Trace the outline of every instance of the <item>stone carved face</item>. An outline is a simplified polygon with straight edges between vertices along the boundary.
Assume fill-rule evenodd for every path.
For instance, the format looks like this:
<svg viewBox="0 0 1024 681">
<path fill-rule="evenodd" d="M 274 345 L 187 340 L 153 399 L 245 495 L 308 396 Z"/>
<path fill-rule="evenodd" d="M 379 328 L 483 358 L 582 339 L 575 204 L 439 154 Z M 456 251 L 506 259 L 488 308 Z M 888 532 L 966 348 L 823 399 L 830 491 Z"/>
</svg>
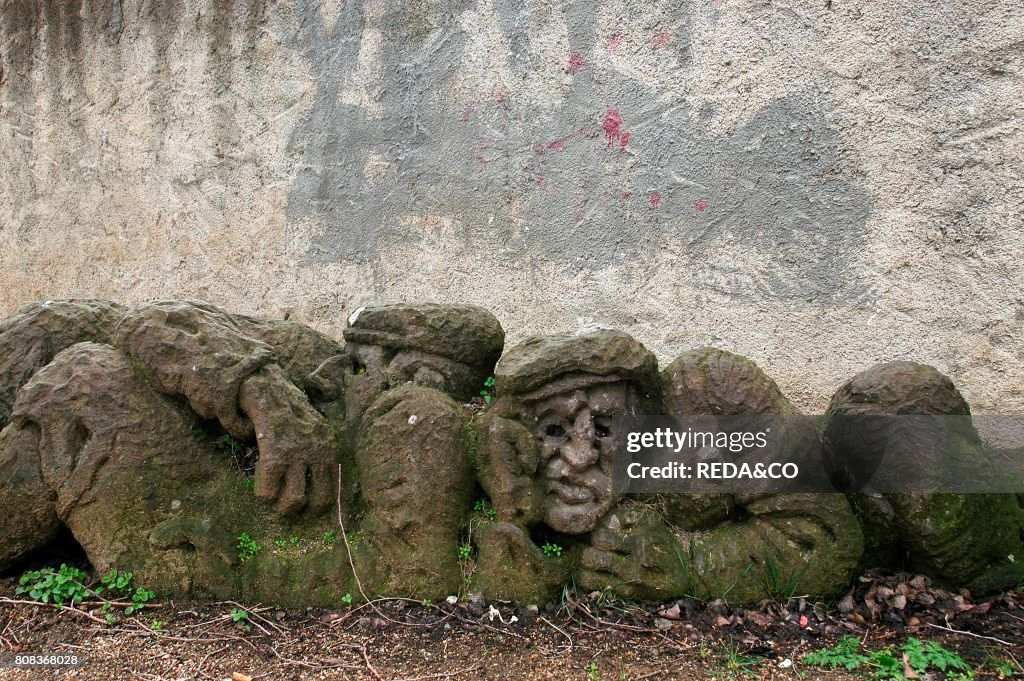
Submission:
<svg viewBox="0 0 1024 681">
<path fill-rule="evenodd" d="M 394 349 L 368 345 L 349 344 L 348 350 L 352 358 L 352 372 L 360 383 L 370 386 L 376 390 L 381 390 L 408 382 L 442 391 L 467 400 L 484 380 L 479 371 L 459 362 L 432 353 L 409 349 Z"/>
<path fill-rule="evenodd" d="M 608 512 L 617 500 L 617 496 L 612 490 L 611 470 L 618 437 L 613 433 L 612 416 L 627 414 L 628 388 L 624 382 L 600 384 L 555 395 L 539 401 L 533 406 L 538 420 L 534 432 L 540 443 L 541 467 L 545 480 L 545 522 L 554 530 L 568 534 L 582 534 L 592 530 L 600 518 Z"/>
</svg>

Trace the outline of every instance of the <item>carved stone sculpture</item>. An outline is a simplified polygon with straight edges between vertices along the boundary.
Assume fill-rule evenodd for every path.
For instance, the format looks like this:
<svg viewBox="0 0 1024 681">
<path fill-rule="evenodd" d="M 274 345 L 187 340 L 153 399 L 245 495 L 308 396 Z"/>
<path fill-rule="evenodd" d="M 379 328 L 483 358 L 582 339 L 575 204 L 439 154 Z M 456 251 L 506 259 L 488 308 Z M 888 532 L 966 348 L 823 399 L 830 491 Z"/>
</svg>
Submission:
<svg viewBox="0 0 1024 681">
<path fill-rule="evenodd" d="M 1016 495 L 850 496 L 856 516 L 843 494 L 619 494 L 611 480 L 624 435 L 618 416 L 653 414 L 751 418 L 788 415 L 775 455 L 824 458 L 846 474 L 890 433 L 875 428 L 852 440 L 838 416 L 916 412 L 970 414 L 950 381 L 927 366 L 888 364 L 855 377 L 833 400 L 827 447 L 769 377 L 747 359 L 709 347 L 683 354 L 659 375 L 656 358 L 633 337 L 611 330 L 531 338 L 503 354 L 504 332 L 492 314 L 473 306 L 393 305 L 361 309 L 348 320 L 344 345 L 300 324 L 233 315 L 207 303 L 166 301 L 130 307 L 97 301 L 58 301 L 31 305 L 0 324 L 0 570 L 17 569 L 21 560 L 68 528 L 97 570 L 132 569 L 139 582 L 168 595 L 248 599 L 287 605 L 336 604 L 344 594 L 441 598 L 468 588 L 492 597 L 539 602 L 569 584 L 635 598 L 664 599 L 682 595 L 746 602 L 798 593 L 832 597 L 846 588 L 858 568 L 901 560 L 946 582 L 986 591 L 1014 587 L 1021 576 L 1021 504 Z M 960 433 L 965 462 L 984 455 L 972 427 Z M 470 404 L 493 372 L 498 398 L 487 406 Z"/>
</svg>

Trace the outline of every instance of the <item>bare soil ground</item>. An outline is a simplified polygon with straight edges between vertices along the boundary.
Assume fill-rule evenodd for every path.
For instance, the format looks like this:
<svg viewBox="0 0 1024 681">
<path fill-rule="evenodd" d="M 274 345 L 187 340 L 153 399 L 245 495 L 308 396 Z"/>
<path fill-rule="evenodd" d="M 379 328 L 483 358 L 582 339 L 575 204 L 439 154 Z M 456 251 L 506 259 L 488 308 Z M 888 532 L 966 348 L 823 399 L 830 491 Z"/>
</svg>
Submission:
<svg viewBox="0 0 1024 681">
<path fill-rule="evenodd" d="M 1024 593 L 1007 594 L 994 599 L 974 601 L 969 594 L 943 592 L 910 575 L 863 577 L 845 599 L 829 606 L 794 598 L 784 603 L 766 602 L 752 609 L 736 609 L 722 602 L 703 604 L 687 599 L 665 605 L 611 603 L 598 594 L 572 595 L 538 610 L 471 599 L 427 605 L 404 600 L 387 600 L 334 610 L 281 610 L 245 604 L 250 630 L 230 618 L 234 603 L 163 603 L 109 626 L 98 609 L 73 612 L 15 602 L 15 580 L 0 580 L 0 665 L 16 654 L 80 655 L 86 663 L 74 669 L 0 667 L 0 679 L 287 679 L 419 680 L 536 679 L 595 681 L 681 679 L 863 679 L 865 674 L 818 669 L 801 662 L 804 654 L 834 644 L 843 634 L 857 635 L 867 650 L 899 645 L 911 636 L 937 642 L 957 652 L 977 670 L 977 678 L 1024 677 Z M 943 681 L 940 673 L 920 678 Z"/>
</svg>

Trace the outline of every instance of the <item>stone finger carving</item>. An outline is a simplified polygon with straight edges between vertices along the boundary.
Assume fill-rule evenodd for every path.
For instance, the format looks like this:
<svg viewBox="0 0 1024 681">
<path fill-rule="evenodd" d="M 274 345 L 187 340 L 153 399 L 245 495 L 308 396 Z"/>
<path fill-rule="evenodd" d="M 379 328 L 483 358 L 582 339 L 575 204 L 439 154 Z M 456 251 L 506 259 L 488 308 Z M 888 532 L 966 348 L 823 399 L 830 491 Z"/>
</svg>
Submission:
<svg viewBox="0 0 1024 681">
<path fill-rule="evenodd" d="M 581 558 L 580 584 L 586 589 L 602 589 L 610 587 L 618 594 L 627 598 L 655 600 L 665 600 L 674 596 L 690 592 L 693 586 L 684 550 L 653 506 L 638 504 L 616 509 L 602 519 L 593 533 L 590 545 L 583 550 Z"/>
<path fill-rule="evenodd" d="M 132 308 L 122 317 L 114 333 L 114 343 L 128 353 L 156 389 L 165 394 L 182 396 L 200 417 L 217 420 L 228 433 L 239 440 L 256 440 L 261 454 L 256 469 L 256 496 L 286 515 L 305 510 L 315 514 L 330 508 L 334 499 L 339 452 L 335 432 L 309 401 L 308 391 L 319 397 L 336 397 L 337 392 L 314 378 L 315 370 L 331 358 L 343 354 L 342 347 L 318 333 L 292 323 L 233 316 L 209 304 L 181 301 L 165 301 Z"/>
<path fill-rule="evenodd" d="M 333 505 L 335 494 L 335 469 L 339 458 L 334 432 L 323 416 L 310 405 L 305 395 L 288 380 L 282 369 L 272 364 L 244 380 L 240 387 L 239 402 L 242 410 L 253 423 L 260 454 L 255 473 L 255 494 L 262 501 L 276 504 L 279 512 L 286 515 L 306 509 L 313 513 L 321 513 Z"/>
</svg>

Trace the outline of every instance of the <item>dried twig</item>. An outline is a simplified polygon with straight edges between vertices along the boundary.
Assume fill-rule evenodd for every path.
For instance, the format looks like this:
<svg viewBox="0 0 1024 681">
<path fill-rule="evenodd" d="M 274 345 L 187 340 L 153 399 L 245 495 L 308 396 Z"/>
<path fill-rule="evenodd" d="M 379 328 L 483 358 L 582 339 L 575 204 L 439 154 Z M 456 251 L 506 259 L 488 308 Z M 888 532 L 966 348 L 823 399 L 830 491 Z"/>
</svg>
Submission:
<svg viewBox="0 0 1024 681">
<path fill-rule="evenodd" d="M 577 609 L 582 611 L 588 617 L 596 622 L 600 625 L 622 630 L 656 634 L 661 632 L 658 629 L 649 627 L 641 627 L 630 625 L 622 624 L 605 620 L 593 614 L 587 606 L 583 603 L 573 600 L 570 596 L 566 595 L 566 599 Z"/>
<path fill-rule="evenodd" d="M 981 639 L 988 640 L 1010 647 L 1015 647 L 1014 645 L 1006 641 L 994 637 L 986 636 L 962 630 L 958 630 L 948 627 L 925 622 L 924 625 L 956 634 L 965 635 Z"/>
<path fill-rule="evenodd" d="M 109 623 L 100 619 L 85 611 L 75 608 L 62 605 L 56 606 L 59 610 L 72 612 L 105 626 Z M 38 607 L 55 607 L 55 604 L 49 603 L 42 603 L 34 601 L 9 599 L 10 598 L 0 598 L 0 603 L 23 605 Z"/>
<path fill-rule="evenodd" d="M 342 465 L 338 463 L 338 477 L 336 497 L 336 503 L 337 519 L 345 547 L 349 564 L 359 592 L 366 604 L 370 607 L 384 620 L 403 626 L 433 626 L 433 624 L 409 623 L 393 619 L 376 607 L 375 603 L 381 600 L 412 600 L 410 599 L 369 599 L 364 590 L 360 579 L 355 567 L 350 543 L 344 526 L 341 502 L 342 482 Z"/>
<path fill-rule="evenodd" d="M 574 646 L 573 638 L 563 629 L 554 624 L 544 617 L 542 615 L 539 619 L 555 630 L 562 635 L 568 640 L 569 644 L 569 650 L 572 650 Z"/>
<path fill-rule="evenodd" d="M 200 660 L 200 661 L 196 669 L 194 676 L 197 677 L 204 674 L 202 672 L 202 668 L 207 660 L 213 655 L 222 652 L 230 647 L 230 644 L 209 652 Z"/>
<path fill-rule="evenodd" d="M 256 651 L 258 649 L 256 645 L 244 637 L 227 635 L 214 637 L 182 637 L 169 635 L 155 631 L 136 621 L 142 630 L 116 628 L 92 629 L 93 632 L 113 635 L 120 634 L 132 637 L 157 637 L 162 641 L 171 641 L 195 644 L 199 643 L 228 642 L 240 641 Z"/>
<path fill-rule="evenodd" d="M 351 669 L 354 670 L 364 668 L 358 665 L 345 664 L 339 660 L 333 659 L 328 661 L 312 662 L 305 660 L 298 660 L 286 657 L 277 651 L 276 646 L 270 646 L 270 651 L 278 660 L 287 665 L 297 666 L 310 669 L 337 668 Z"/>
<path fill-rule="evenodd" d="M 362 655 L 364 659 L 367 669 L 371 672 L 374 677 L 380 681 L 384 681 L 372 664 L 367 653 L 365 643 L 361 648 Z"/>
<path fill-rule="evenodd" d="M 151 603 L 137 604 L 132 602 L 116 601 L 82 601 L 77 604 L 81 606 L 101 607 L 109 605 L 115 607 L 125 607 L 132 606 L 137 610 L 142 608 L 151 609 L 156 609 L 163 608 L 165 604 L 159 603 Z"/>
</svg>

